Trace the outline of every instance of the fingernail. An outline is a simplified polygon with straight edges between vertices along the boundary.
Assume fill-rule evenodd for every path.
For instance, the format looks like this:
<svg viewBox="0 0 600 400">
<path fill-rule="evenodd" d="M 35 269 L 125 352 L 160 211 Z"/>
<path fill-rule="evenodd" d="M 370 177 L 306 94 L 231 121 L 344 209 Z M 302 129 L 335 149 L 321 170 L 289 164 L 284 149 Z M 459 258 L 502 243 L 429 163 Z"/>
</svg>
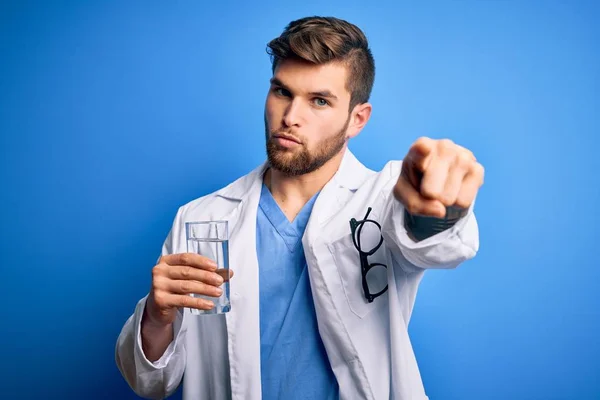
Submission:
<svg viewBox="0 0 600 400">
<path fill-rule="evenodd" d="M 223 291 L 221 288 L 216 288 L 216 292 L 218 296 L 222 295 Z"/>
</svg>

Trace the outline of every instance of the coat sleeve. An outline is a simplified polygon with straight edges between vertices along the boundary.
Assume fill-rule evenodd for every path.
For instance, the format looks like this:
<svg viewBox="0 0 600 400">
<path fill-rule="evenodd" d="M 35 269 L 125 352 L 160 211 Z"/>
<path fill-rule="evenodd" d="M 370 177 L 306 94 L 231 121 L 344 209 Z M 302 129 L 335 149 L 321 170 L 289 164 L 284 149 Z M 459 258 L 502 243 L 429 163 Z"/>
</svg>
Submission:
<svg viewBox="0 0 600 400">
<path fill-rule="evenodd" d="M 160 359 L 154 362 L 148 360 L 143 351 L 141 341 L 141 321 L 146 303 L 147 296 L 139 301 L 133 314 L 128 318 L 121 331 L 117 341 L 115 352 L 116 363 L 121 373 L 133 391 L 141 397 L 153 399 L 162 399 L 174 393 L 180 384 L 185 368 L 186 360 L 185 337 L 186 333 L 185 314 L 180 310 L 174 323 L 174 338 Z M 172 228 L 162 247 L 162 255 L 172 254 L 174 246 L 173 239 L 173 233 L 178 231 L 179 212 Z"/>
<path fill-rule="evenodd" d="M 405 227 L 405 210 L 401 202 L 397 200 L 393 194 L 393 188 L 399 176 L 401 163 L 391 166 L 390 179 L 383 192 L 386 197 L 386 214 L 383 219 L 382 228 L 382 234 L 388 246 L 394 252 L 398 250 L 409 263 L 399 263 L 406 272 L 414 272 L 424 269 L 444 269 L 455 268 L 463 262 L 474 257 L 479 249 L 479 234 L 478 227 L 474 212 L 474 201 L 465 215 L 460 218 L 452 227 L 420 241 L 413 240 Z"/>
</svg>

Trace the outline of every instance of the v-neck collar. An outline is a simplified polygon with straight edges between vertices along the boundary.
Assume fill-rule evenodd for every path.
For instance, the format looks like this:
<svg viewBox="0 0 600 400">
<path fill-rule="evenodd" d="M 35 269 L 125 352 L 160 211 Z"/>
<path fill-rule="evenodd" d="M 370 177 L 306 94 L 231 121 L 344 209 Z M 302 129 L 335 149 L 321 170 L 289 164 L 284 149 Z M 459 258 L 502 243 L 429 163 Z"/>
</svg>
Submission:
<svg viewBox="0 0 600 400">
<path fill-rule="evenodd" d="M 291 252 L 296 251 L 301 240 L 312 210 L 315 201 L 319 193 L 317 192 L 302 208 L 292 222 L 289 221 L 275 200 L 267 186 L 263 183 L 259 205 L 265 215 L 272 225 L 282 238 Z"/>
</svg>

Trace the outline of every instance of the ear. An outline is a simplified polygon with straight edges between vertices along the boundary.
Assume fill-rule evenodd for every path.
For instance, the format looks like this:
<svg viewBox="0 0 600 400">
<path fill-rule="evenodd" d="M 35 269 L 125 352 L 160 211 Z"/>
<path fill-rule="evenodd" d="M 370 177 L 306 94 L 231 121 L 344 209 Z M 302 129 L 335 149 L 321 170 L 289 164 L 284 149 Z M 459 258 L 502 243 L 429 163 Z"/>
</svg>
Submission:
<svg viewBox="0 0 600 400">
<path fill-rule="evenodd" d="M 372 109 L 372 105 L 369 103 L 364 103 L 362 104 L 357 104 L 352 111 L 347 131 L 347 138 L 349 139 L 354 137 L 358 135 L 367 123 L 371 115 Z"/>
</svg>

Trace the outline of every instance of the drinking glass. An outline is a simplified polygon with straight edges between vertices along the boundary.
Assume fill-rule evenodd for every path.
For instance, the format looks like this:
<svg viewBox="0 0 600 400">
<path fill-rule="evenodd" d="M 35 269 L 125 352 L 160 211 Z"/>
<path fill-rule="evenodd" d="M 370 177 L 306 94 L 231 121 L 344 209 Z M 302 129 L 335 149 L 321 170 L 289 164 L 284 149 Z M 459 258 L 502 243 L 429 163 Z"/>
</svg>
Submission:
<svg viewBox="0 0 600 400">
<path fill-rule="evenodd" d="M 212 310 L 206 310 L 190 309 L 191 313 L 195 315 L 220 314 L 228 312 L 231 309 L 230 298 L 229 267 L 228 240 L 228 225 L 227 221 L 200 221 L 196 222 L 186 222 L 185 225 L 187 245 L 187 252 L 199 254 L 215 261 L 217 265 L 217 272 L 222 276 L 225 281 L 221 287 L 224 291 L 220 297 L 207 296 L 196 294 L 192 294 L 193 297 L 202 298 L 211 301 L 216 305 Z"/>
</svg>

